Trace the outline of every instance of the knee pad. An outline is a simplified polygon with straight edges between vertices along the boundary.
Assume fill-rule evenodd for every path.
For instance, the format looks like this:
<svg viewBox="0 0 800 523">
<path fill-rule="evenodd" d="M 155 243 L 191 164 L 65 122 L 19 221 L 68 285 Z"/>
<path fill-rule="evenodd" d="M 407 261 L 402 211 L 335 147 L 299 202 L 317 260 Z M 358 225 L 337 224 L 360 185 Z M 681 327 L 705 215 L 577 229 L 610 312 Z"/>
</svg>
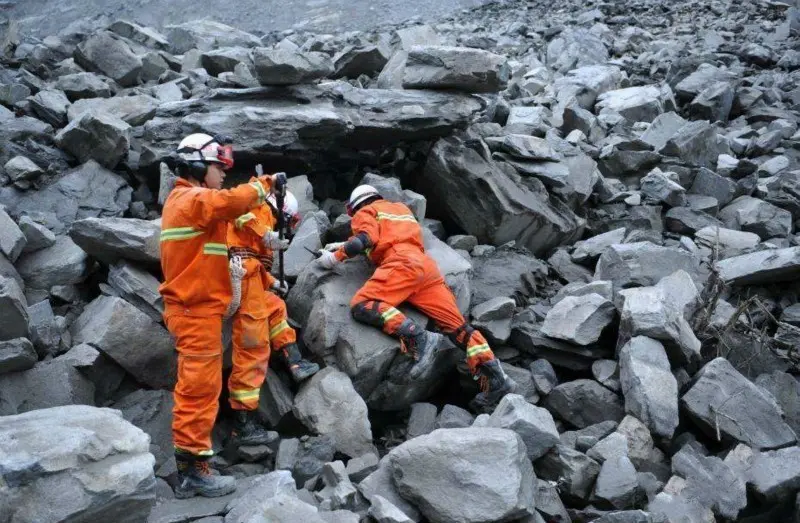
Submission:
<svg viewBox="0 0 800 523">
<path fill-rule="evenodd" d="M 358 322 L 381 328 L 383 327 L 384 323 L 379 307 L 379 301 L 365 301 L 354 305 L 351 309 L 351 314 L 354 320 L 358 321 Z"/>
</svg>

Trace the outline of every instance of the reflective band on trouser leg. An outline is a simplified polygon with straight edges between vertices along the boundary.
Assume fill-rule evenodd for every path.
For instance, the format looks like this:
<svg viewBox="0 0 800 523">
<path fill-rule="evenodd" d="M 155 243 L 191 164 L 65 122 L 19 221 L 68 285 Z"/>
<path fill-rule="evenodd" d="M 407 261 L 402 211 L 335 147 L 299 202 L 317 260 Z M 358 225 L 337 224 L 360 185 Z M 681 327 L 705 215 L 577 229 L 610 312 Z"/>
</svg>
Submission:
<svg viewBox="0 0 800 523">
<path fill-rule="evenodd" d="M 182 227 L 178 228 L 165 229 L 160 232 L 160 242 L 185 240 L 194 238 L 204 233 L 202 231 L 198 231 L 191 227 Z"/>
<path fill-rule="evenodd" d="M 401 324 L 406 320 L 406 316 L 400 311 L 394 307 L 383 302 L 375 300 L 370 300 L 358 304 L 352 308 L 352 315 L 357 321 L 381 328 L 383 332 L 390 335 L 394 335 Z"/>
<path fill-rule="evenodd" d="M 270 292 L 266 294 L 265 300 L 268 313 L 270 345 L 273 351 L 282 349 L 286 346 L 297 341 L 296 331 L 288 324 L 288 315 L 285 302 L 275 294 Z"/>
<path fill-rule="evenodd" d="M 233 346 L 232 357 L 233 367 L 228 381 L 229 399 L 230 406 L 237 410 L 253 410 L 258 407 L 260 390 L 264 382 L 270 354 L 270 345 L 268 339 L 268 318 L 254 318 L 246 314 L 238 313 L 233 319 Z"/>
<path fill-rule="evenodd" d="M 493 352 L 482 334 L 478 331 L 474 331 L 468 341 L 466 350 L 467 354 L 466 362 L 468 366 L 473 373 L 477 372 L 477 367 L 484 363 L 495 359 Z"/>
</svg>

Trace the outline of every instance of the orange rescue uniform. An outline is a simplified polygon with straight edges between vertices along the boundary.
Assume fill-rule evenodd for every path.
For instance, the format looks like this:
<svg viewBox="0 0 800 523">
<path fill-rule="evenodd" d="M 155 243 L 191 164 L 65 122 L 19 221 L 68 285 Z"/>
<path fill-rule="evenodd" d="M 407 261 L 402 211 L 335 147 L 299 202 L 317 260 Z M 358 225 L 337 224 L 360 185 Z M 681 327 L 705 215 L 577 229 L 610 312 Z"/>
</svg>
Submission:
<svg viewBox="0 0 800 523">
<path fill-rule="evenodd" d="M 227 239 L 231 255 L 241 256 L 247 273 L 242 282 L 241 304 L 233 319 L 233 369 L 229 380 L 230 402 L 232 408 L 240 410 L 251 410 L 257 407 L 269 360 L 271 349 L 280 350 L 288 344 L 296 342 L 296 332 L 289 326 L 286 306 L 282 299 L 270 290 L 276 280 L 270 273 L 274 253 L 264 245 L 261 239 L 267 232 L 272 231 L 276 224 L 276 220 L 269 205 L 265 204 L 239 217 L 229 225 Z"/>
<path fill-rule="evenodd" d="M 470 327 L 458 309 L 454 295 L 447 286 L 435 261 L 425 254 L 422 231 L 410 209 L 403 204 L 382 200 L 378 200 L 359 209 L 352 218 L 351 225 L 353 235 L 365 234 L 369 239 L 369 247 L 365 253 L 377 267 L 373 275 L 355 295 L 350 304 L 352 308 L 361 307 L 380 315 L 379 322 L 383 331 L 392 336 L 407 318 L 396 307 L 405 302 L 409 302 L 432 319 L 442 331 L 467 353 L 467 364 L 472 372 L 476 374 L 478 365 L 494 359 L 493 352 L 482 334 Z M 342 261 L 348 257 L 343 246 L 335 254 L 338 260 Z"/>
<path fill-rule="evenodd" d="M 271 187 L 271 178 L 263 177 L 229 190 L 214 190 L 193 185 L 180 178 L 164 204 L 161 234 L 161 263 L 165 280 L 159 289 L 165 304 L 164 318 L 168 329 L 175 338 L 178 354 L 178 381 L 174 391 L 173 436 L 176 449 L 203 456 L 212 455 L 211 434 L 218 410 L 218 400 L 222 384 L 222 320 L 232 297 L 227 246 L 227 223 L 265 201 Z"/>
</svg>

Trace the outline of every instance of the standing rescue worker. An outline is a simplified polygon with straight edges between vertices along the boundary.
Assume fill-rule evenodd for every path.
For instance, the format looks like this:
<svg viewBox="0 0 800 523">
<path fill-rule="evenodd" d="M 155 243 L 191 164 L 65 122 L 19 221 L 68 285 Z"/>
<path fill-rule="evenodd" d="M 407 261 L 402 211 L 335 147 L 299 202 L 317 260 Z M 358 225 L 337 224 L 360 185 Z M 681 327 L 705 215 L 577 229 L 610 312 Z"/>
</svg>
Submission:
<svg viewBox="0 0 800 523">
<path fill-rule="evenodd" d="M 228 226 L 228 245 L 231 255 L 242 259 L 247 273 L 242 282 L 241 304 L 234 317 L 233 328 L 234 370 L 229 379 L 230 403 L 233 409 L 257 409 L 260 390 L 264 380 L 271 349 L 281 355 L 288 366 L 294 380 L 299 383 L 319 371 L 318 364 L 303 360 L 296 342 L 296 332 L 289 326 L 286 305 L 277 292 L 285 296 L 289 286 L 272 276 L 273 249 L 261 240 L 265 235 L 274 231 L 277 224 L 277 207 L 275 195 L 271 193 L 266 203 L 240 216 Z M 292 193 L 287 192 L 282 212 L 290 230 L 299 222 L 298 202 Z M 282 247 L 288 246 L 289 239 L 283 240 Z"/>
<path fill-rule="evenodd" d="M 378 266 L 373 275 L 350 301 L 352 315 L 355 320 L 380 328 L 387 334 L 400 339 L 402 350 L 418 360 L 409 373 L 412 379 L 423 375 L 433 362 L 441 340 L 441 335 L 429 332 L 402 314 L 396 307 L 406 300 L 434 320 L 437 325 L 459 347 L 466 351 L 468 368 L 480 382 L 481 391 L 472 402 L 473 408 L 483 410 L 495 404 L 514 387 L 514 382 L 505 374 L 483 335 L 468 324 L 458 309 L 455 298 L 447 286 L 434 260 L 425 254 L 422 231 L 409 208 L 403 204 L 385 201 L 371 185 L 361 185 L 352 192 L 347 207 L 348 214 L 352 217 L 351 225 L 353 236 L 335 252 L 323 251 L 319 261 L 322 267 L 329 270 L 345 259 L 362 254 L 366 255 Z"/>
<path fill-rule="evenodd" d="M 165 304 L 164 318 L 168 329 L 175 338 L 178 354 L 178 380 L 174 391 L 173 434 L 179 482 L 175 492 L 177 499 L 199 495 L 209 497 L 227 495 L 236 489 L 234 477 L 216 475 L 210 470 L 208 459 L 213 455 L 211 435 L 218 411 L 218 400 L 222 385 L 222 323 L 233 297 L 227 246 L 228 223 L 265 202 L 274 185 L 280 187 L 286 184 L 285 175 L 264 176 L 229 190 L 221 190 L 226 171 L 234 165 L 230 140 L 205 134 L 193 134 L 182 140 L 174 158 L 179 179 L 164 204 L 160 239 L 162 268 L 165 280 L 159 289 Z M 249 416 L 237 420 L 236 434 L 240 440 L 267 441 L 270 435 Z M 267 232 L 262 240 L 272 248 L 281 248 L 277 233 Z"/>
</svg>

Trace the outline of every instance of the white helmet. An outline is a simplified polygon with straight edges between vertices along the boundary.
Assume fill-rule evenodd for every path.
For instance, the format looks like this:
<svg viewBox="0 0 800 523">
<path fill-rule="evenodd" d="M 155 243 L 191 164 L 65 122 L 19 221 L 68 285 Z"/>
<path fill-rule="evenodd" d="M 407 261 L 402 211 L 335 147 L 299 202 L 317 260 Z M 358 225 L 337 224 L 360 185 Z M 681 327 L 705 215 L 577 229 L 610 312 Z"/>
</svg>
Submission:
<svg viewBox="0 0 800 523">
<path fill-rule="evenodd" d="M 188 162 L 216 163 L 220 164 L 226 169 L 233 167 L 233 152 L 230 140 L 222 137 L 213 136 L 203 133 L 195 133 L 184 138 L 180 143 L 177 150 L 178 155 L 184 160 Z"/>
<path fill-rule="evenodd" d="M 287 225 L 292 229 L 297 225 L 300 219 L 299 208 L 299 204 L 297 199 L 291 192 L 287 190 L 284 199 L 283 211 Z M 268 197 L 268 201 L 273 209 L 277 209 L 277 196 L 272 192 Z"/>
<path fill-rule="evenodd" d="M 359 205 L 369 199 L 379 195 L 377 189 L 370 185 L 360 185 L 353 190 L 350 196 L 347 206 L 347 211 L 348 215 L 352 216 Z"/>
</svg>

